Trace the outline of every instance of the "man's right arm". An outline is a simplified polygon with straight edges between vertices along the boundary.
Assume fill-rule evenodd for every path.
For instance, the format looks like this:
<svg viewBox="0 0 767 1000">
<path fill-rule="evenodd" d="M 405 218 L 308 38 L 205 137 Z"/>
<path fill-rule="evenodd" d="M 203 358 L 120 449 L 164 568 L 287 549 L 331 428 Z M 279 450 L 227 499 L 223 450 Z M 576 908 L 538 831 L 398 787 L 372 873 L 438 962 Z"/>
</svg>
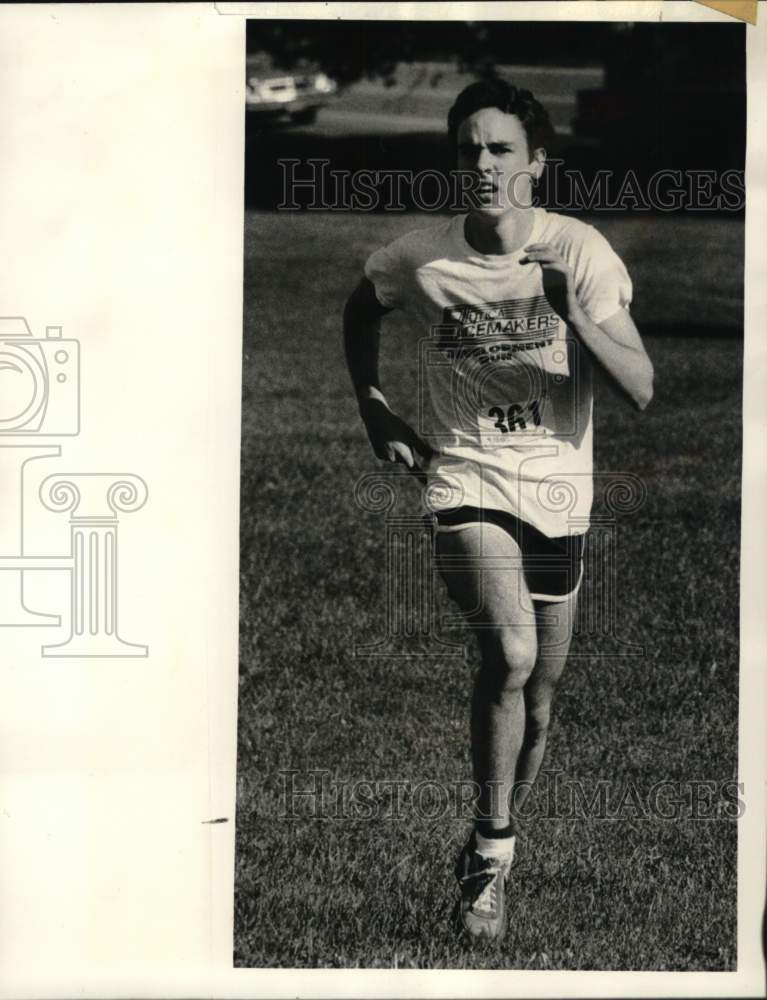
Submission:
<svg viewBox="0 0 767 1000">
<path fill-rule="evenodd" d="M 343 317 L 344 344 L 347 363 L 358 402 L 361 417 L 365 425 L 371 445 L 378 458 L 391 462 L 403 462 L 409 469 L 417 465 L 414 449 L 428 457 L 430 450 L 408 424 L 391 411 L 381 388 L 378 369 L 381 318 L 391 310 L 379 304 L 372 282 L 364 276 L 347 301 Z"/>
<path fill-rule="evenodd" d="M 378 368 L 381 318 L 392 310 L 383 307 L 378 301 L 372 282 L 364 276 L 347 300 L 343 318 L 344 344 L 347 363 L 357 398 L 360 406 L 369 399 L 376 398 L 385 402 L 380 386 Z"/>
</svg>

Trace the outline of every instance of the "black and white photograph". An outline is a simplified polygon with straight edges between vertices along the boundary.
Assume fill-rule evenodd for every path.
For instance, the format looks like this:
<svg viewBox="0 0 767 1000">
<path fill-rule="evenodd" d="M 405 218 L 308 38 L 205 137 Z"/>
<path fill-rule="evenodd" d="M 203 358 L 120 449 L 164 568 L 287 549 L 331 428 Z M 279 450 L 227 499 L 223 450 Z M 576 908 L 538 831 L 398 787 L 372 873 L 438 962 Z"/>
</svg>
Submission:
<svg viewBox="0 0 767 1000">
<path fill-rule="evenodd" d="M 746 102 L 746 25 L 734 19 L 714 22 L 403 20 L 248 20 L 246 40 L 245 175 L 239 678 L 234 953 L 236 967 L 724 972 L 737 969 L 737 823 L 748 808 L 738 757 Z"/>
<path fill-rule="evenodd" d="M 0 239 L 0 486 L 0 1000 L 153 998 L 758 997 L 765 994 L 767 854 L 767 627 L 766 288 L 767 160 L 767 0 L 510 0 L 506 3 L 505 2 L 0 4 Z"/>
</svg>

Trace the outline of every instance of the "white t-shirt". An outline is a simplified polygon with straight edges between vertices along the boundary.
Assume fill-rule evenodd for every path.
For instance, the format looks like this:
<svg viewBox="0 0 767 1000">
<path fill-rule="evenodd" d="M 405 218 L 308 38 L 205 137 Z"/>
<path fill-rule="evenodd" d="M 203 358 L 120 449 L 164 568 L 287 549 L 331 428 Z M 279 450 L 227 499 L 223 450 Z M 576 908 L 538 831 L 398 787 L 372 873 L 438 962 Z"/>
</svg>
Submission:
<svg viewBox="0 0 767 1000">
<path fill-rule="evenodd" d="M 434 511 L 465 505 L 509 511 L 551 537 L 582 533 L 588 529 L 592 498 L 592 380 L 589 353 L 559 317 L 544 294 L 542 267 L 535 263 L 519 264 L 525 249 L 504 255 L 484 255 L 474 250 L 464 238 L 465 214 L 410 233 L 370 255 L 364 270 L 382 306 L 404 310 L 419 341 L 419 432 L 436 452 L 428 466 L 427 502 Z M 578 220 L 535 208 L 532 232 L 526 243 L 551 243 L 572 267 L 578 301 L 591 320 L 599 324 L 630 304 L 632 287 L 625 267 L 601 233 Z"/>
</svg>

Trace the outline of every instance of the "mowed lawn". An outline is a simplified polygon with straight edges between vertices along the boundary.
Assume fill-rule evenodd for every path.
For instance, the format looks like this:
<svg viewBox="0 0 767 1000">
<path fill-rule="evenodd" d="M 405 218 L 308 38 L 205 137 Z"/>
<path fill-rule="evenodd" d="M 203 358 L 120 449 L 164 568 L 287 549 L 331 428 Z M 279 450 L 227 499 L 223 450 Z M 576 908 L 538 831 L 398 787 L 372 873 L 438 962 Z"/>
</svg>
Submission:
<svg viewBox="0 0 767 1000">
<path fill-rule="evenodd" d="M 633 472 L 647 485 L 647 500 L 637 512 L 617 518 L 616 616 L 621 640 L 644 646 L 644 656 L 616 656 L 615 645 L 585 633 L 577 639 L 558 697 L 544 768 L 562 783 L 524 824 L 509 893 L 511 927 L 500 946 L 470 946 L 455 936 L 450 918 L 455 892 L 452 866 L 471 824 L 454 810 L 436 818 L 404 796 L 398 816 L 381 783 L 434 781 L 449 789 L 469 777 L 468 708 L 477 655 L 472 643 L 464 656 L 356 658 L 355 645 L 380 639 L 386 623 L 385 516 L 360 510 L 353 493 L 358 477 L 377 468 L 356 412 L 343 361 L 340 331 L 341 308 L 370 251 L 410 228 L 431 224 L 429 217 L 255 212 L 246 216 L 242 472 L 241 655 L 234 963 L 251 967 L 403 967 L 516 969 L 729 970 L 736 966 L 736 823 L 722 787 L 737 774 L 738 612 L 742 346 L 742 225 L 737 219 L 592 219 L 625 258 L 635 282 L 635 315 L 656 368 L 656 398 L 644 414 L 635 413 L 606 387 L 596 400 L 596 467 L 605 473 Z M 372 818 L 334 819 L 332 800 L 324 818 L 285 818 L 284 771 L 294 769 L 301 788 L 313 769 L 336 781 L 380 783 Z M 412 340 L 393 316 L 383 340 L 383 383 L 403 416 L 415 420 L 416 386 Z M 568 793 L 576 781 L 588 798 L 607 783 L 614 807 L 610 816 L 569 808 Z M 399 485 L 401 510 L 419 511 L 417 484 Z M 669 782 L 656 810 L 643 808 L 662 781 Z M 669 819 L 659 815 L 674 793 L 683 803 Z M 397 648 L 434 651 L 419 635 Z M 454 610 L 440 587 L 437 613 Z M 461 628 L 445 633 L 455 640 L 471 640 Z"/>
</svg>

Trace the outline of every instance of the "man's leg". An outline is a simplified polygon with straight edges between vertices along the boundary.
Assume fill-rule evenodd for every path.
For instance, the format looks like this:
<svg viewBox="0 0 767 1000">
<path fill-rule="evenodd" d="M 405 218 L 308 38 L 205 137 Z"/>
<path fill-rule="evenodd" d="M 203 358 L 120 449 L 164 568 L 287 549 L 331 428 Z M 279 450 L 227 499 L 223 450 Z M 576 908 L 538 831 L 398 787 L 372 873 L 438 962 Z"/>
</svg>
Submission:
<svg viewBox="0 0 767 1000">
<path fill-rule="evenodd" d="M 456 871 L 460 887 L 459 914 L 464 931 L 475 938 L 498 939 L 506 926 L 505 882 L 512 864 L 515 840 L 510 822 L 510 806 L 516 768 L 525 732 L 524 690 L 537 658 L 536 615 L 522 572 L 520 549 L 514 539 L 498 525 L 484 523 L 437 535 L 438 562 L 450 593 L 464 612 L 465 620 L 477 636 L 481 659 L 473 691 L 471 724 L 474 776 L 479 792 L 475 833 L 460 855 Z"/>
<path fill-rule="evenodd" d="M 577 591 L 562 602 L 535 602 L 538 644 L 538 660 L 524 688 L 525 716 L 525 729 L 523 743 L 517 760 L 513 806 L 515 811 L 520 810 L 539 772 L 545 752 L 554 692 L 563 672 L 570 647 L 577 600 Z"/>
<path fill-rule="evenodd" d="M 509 827 L 509 809 L 519 755 L 523 745 L 526 711 L 524 690 L 534 668 L 537 656 L 537 632 L 535 611 L 521 569 L 521 554 L 516 541 L 504 530 L 495 524 L 468 525 L 456 531 L 439 533 L 437 543 L 438 562 L 449 591 L 464 613 L 466 621 L 477 637 L 481 658 L 473 693 L 471 723 L 474 778 L 479 788 L 478 815 L 480 832 L 488 837 Z M 500 556 L 503 566 L 493 564 Z"/>
</svg>

